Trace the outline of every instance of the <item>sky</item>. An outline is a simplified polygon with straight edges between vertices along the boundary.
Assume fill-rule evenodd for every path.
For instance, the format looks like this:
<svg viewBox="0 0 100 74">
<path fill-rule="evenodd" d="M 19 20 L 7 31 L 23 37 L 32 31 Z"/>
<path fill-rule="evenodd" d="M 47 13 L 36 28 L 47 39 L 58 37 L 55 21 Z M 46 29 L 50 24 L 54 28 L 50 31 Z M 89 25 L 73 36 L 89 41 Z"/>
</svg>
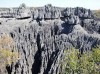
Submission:
<svg viewBox="0 0 100 74">
<path fill-rule="evenodd" d="M 27 5 L 25 6 L 38 7 L 43 6 L 47 4 L 52 4 L 53 6 L 62 7 L 83 7 L 88 9 L 97 10 L 95 9 L 100 9 L 100 0 L 0 0 L 0 7 L 17 7 L 21 4 L 24 3 Z"/>
</svg>

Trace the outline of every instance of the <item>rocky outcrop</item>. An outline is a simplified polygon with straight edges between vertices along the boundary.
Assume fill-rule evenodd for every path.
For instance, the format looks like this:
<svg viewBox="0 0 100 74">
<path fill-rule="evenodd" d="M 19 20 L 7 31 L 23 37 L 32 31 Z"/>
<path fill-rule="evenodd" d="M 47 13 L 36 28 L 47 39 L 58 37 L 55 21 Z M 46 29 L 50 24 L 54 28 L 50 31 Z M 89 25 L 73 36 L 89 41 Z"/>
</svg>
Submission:
<svg viewBox="0 0 100 74">
<path fill-rule="evenodd" d="M 4 74 L 57 74 L 61 73 L 61 62 L 63 59 L 64 50 L 69 49 L 73 47 L 77 48 L 82 52 L 85 50 L 90 50 L 97 45 L 100 45 L 100 23 L 95 20 L 94 19 L 91 11 L 87 9 L 76 7 L 78 8 L 63 8 L 55 7 L 49 4 L 50 5 L 46 5 L 43 7 L 39 7 L 32 9 L 34 8 L 28 8 L 24 5 L 18 8 L 13 8 L 8 12 L 8 10 L 3 9 L 0 11 L 1 14 L 0 15 L 1 16 L 0 21 L 0 35 L 1 37 L 3 33 L 8 34 L 12 37 L 13 41 L 14 39 L 16 51 L 18 51 L 20 55 L 20 59 L 16 62 L 8 66 Z M 10 18 L 7 18 L 5 17 L 6 15 L 4 15 L 5 13 L 11 14 L 9 17 L 8 15 L 6 16 Z M 16 16 L 19 16 L 17 19 Z M 12 13 L 11 12 L 12 9 Z"/>
</svg>

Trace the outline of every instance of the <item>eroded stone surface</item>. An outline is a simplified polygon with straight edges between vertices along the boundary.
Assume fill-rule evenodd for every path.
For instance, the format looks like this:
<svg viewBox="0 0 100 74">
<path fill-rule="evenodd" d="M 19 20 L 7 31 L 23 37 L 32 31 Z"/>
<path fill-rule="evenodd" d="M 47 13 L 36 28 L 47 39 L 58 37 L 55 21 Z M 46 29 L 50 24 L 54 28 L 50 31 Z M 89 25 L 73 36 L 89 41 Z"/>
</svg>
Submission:
<svg viewBox="0 0 100 74">
<path fill-rule="evenodd" d="M 91 50 L 91 48 L 97 45 L 100 45 L 100 23 L 95 20 L 94 19 L 91 11 L 87 9 L 81 8 L 61 8 L 55 7 L 49 4 L 43 7 L 33 8 L 28 8 L 24 5 L 18 8 L 14 8 L 10 9 L 9 8 L 5 9 L 0 9 L 0 35 L 1 37 L 3 33 L 9 34 L 13 39 L 15 43 L 16 51 L 18 51 L 20 54 L 20 58 L 16 63 L 12 64 L 9 68 L 11 71 L 11 73 L 7 72 L 4 73 L 7 74 L 58 74 L 61 72 L 60 68 L 60 64 L 64 53 L 63 51 L 67 49 L 69 49 L 73 47 L 78 48 L 81 52 L 84 50 Z M 17 13 L 23 13 L 23 12 L 27 15 L 20 15 Z M 17 18 L 15 17 L 19 15 L 21 17 Z"/>
</svg>

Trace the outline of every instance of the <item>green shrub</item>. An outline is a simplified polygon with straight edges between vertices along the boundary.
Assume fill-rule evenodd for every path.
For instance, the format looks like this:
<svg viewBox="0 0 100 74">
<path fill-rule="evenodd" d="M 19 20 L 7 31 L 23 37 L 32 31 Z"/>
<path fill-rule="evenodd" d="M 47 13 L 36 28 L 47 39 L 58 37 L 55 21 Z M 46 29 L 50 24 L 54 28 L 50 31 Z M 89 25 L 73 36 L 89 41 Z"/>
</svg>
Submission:
<svg viewBox="0 0 100 74">
<path fill-rule="evenodd" d="M 77 50 L 79 49 L 75 49 L 73 48 L 69 50 L 65 50 L 64 53 L 64 55 L 65 53 L 64 58 L 62 66 L 62 74 L 100 74 L 100 48 L 93 48 L 93 51 L 87 51 L 82 53 L 84 54 L 82 54 Z"/>
<path fill-rule="evenodd" d="M 94 10 L 93 13 L 95 17 L 100 18 L 100 10 Z"/>
<path fill-rule="evenodd" d="M 7 66 L 5 65 L 11 65 L 12 62 L 16 62 L 18 59 L 19 55 L 17 51 L 15 51 L 14 42 L 12 38 L 8 35 L 7 34 L 3 34 L 0 38 L 0 69 L 2 69 L 2 68 Z"/>
<path fill-rule="evenodd" d="M 93 48 L 93 58 L 96 63 L 100 62 L 100 48 Z"/>
</svg>

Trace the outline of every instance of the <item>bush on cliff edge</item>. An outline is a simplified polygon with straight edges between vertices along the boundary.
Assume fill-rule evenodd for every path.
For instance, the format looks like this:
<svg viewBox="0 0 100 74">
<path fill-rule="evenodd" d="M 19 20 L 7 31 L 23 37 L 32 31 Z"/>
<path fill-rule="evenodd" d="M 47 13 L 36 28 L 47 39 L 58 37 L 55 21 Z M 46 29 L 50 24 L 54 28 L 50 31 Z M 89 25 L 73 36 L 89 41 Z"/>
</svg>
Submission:
<svg viewBox="0 0 100 74">
<path fill-rule="evenodd" d="M 69 50 L 65 50 L 64 53 L 65 53 L 63 62 L 62 67 L 62 74 L 100 74 L 100 48 L 99 47 L 97 48 L 93 48 L 92 51 L 84 51 L 84 53 L 82 54 L 77 50 L 79 49 L 75 49 L 73 48 Z"/>
<path fill-rule="evenodd" d="M 3 34 L 0 38 L 0 71 L 2 71 L 4 69 L 6 69 L 4 68 L 8 65 L 11 65 L 13 63 L 11 62 L 16 62 L 18 59 L 19 55 L 17 51 L 15 51 L 15 47 L 14 40 L 7 34 Z M 1 72 L 0 72 L 0 73 L 1 73 Z"/>
</svg>

